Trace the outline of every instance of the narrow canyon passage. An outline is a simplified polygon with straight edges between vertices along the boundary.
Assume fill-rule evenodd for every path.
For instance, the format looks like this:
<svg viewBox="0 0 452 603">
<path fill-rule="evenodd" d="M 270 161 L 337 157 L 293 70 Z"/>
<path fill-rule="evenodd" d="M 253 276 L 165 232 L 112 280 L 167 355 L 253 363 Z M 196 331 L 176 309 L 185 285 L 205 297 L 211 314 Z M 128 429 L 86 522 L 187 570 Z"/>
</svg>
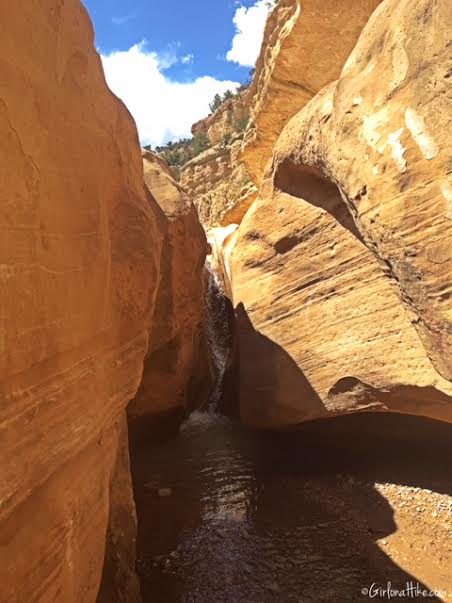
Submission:
<svg viewBox="0 0 452 603">
<path fill-rule="evenodd" d="M 194 411 L 175 434 L 150 438 L 149 443 L 132 450 L 131 462 L 138 516 L 137 565 L 144 602 L 224 602 L 297 601 L 301 602 L 364 601 L 370 598 L 360 593 L 364 588 L 387 588 L 388 582 L 400 589 L 411 583 L 414 587 L 452 591 L 452 578 L 450 574 L 452 482 L 448 465 L 452 450 L 452 426 L 422 419 L 397 415 L 367 414 L 308 424 L 295 433 L 256 433 L 217 413 Z M 451 601 L 450 596 L 440 593 L 428 600 Z"/>
<path fill-rule="evenodd" d="M 452 79 L 451 60 L 452 2 L 448 0 L 194 0 L 107 2 L 103 0 L 0 0 L 0 395 L 0 603 L 338 603 L 405 600 L 452 602 Z"/>
</svg>

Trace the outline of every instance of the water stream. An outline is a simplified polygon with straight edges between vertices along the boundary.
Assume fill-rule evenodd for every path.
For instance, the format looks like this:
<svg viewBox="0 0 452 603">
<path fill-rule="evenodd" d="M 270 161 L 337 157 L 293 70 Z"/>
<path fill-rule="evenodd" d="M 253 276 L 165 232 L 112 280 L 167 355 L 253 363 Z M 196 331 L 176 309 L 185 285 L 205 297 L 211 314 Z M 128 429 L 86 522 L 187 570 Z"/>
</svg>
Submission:
<svg viewBox="0 0 452 603">
<path fill-rule="evenodd" d="M 414 577 L 399 567 L 382 548 L 381 541 L 397 530 L 393 509 L 377 488 L 376 483 L 389 483 L 400 489 L 413 487 L 428 488 L 427 492 L 452 493 L 448 466 L 451 449 L 451 428 L 414 418 L 369 416 L 315 424 L 292 434 L 258 434 L 247 431 L 239 424 L 213 412 L 194 412 L 176 433 L 132 452 L 132 465 L 139 522 L 138 543 L 138 566 L 145 603 L 195 602 L 199 603 L 289 601 L 306 602 L 369 601 L 360 591 L 372 583 L 404 584 Z M 426 552 L 416 540 L 424 537 L 425 527 L 416 522 L 412 528 L 416 533 L 405 533 L 403 538 L 414 541 L 406 561 L 415 565 L 418 545 L 419 566 L 425 565 Z M 438 565 L 438 579 L 446 579 L 449 569 Z"/>
<path fill-rule="evenodd" d="M 231 367 L 232 330 L 231 307 L 215 274 L 210 267 L 206 305 L 207 337 L 217 376 L 208 410 L 193 412 L 176 432 L 150 434 L 149 441 L 131 449 L 131 461 L 138 518 L 137 563 L 144 603 L 258 603 L 262 602 L 337 603 L 369 600 L 361 591 L 374 583 L 403 585 L 418 578 L 399 566 L 425 570 L 428 558 L 437 555 L 433 543 L 438 541 L 438 551 L 444 550 L 443 532 L 430 533 L 423 523 L 403 512 L 417 496 L 423 505 L 427 497 L 452 495 L 449 460 L 452 456 L 452 426 L 411 417 L 366 414 L 319 422 L 304 426 L 294 433 L 256 433 L 246 430 L 239 422 L 220 414 L 221 409 L 235 406 L 225 385 L 225 376 Z M 402 521 L 401 538 L 386 552 L 384 540 L 397 531 L 394 507 L 399 500 Z M 428 572 L 434 584 L 444 583 L 452 568 L 443 568 L 435 559 Z M 391 557 L 395 551 L 404 562 L 396 563 Z M 386 486 L 393 499 L 383 496 Z M 433 499 L 426 507 L 444 499 Z"/>
<path fill-rule="evenodd" d="M 232 344 L 231 321 L 230 305 L 224 293 L 224 288 L 220 278 L 219 278 L 207 259 L 206 266 L 208 277 L 208 282 L 206 294 L 205 313 L 205 330 L 210 353 L 214 365 L 215 373 L 215 380 L 210 397 L 210 410 L 217 410 L 223 393 L 223 387 L 225 376 L 230 358 Z"/>
</svg>

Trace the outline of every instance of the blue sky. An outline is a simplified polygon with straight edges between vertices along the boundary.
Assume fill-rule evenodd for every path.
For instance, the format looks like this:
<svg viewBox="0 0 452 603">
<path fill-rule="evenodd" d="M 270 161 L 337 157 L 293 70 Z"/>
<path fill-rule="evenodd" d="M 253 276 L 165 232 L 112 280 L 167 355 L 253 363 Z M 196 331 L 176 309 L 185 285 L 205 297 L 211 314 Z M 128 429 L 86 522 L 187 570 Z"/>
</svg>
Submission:
<svg viewBox="0 0 452 603">
<path fill-rule="evenodd" d="M 96 45 L 102 57 L 107 81 L 114 92 L 122 98 L 135 118 L 142 143 L 153 145 L 190 135 L 190 124 L 207 115 L 209 102 L 217 91 L 221 93 L 246 81 L 258 55 L 269 4 L 267 0 L 83 0 L 93 22 L 96 34 Z"/>
</svg>

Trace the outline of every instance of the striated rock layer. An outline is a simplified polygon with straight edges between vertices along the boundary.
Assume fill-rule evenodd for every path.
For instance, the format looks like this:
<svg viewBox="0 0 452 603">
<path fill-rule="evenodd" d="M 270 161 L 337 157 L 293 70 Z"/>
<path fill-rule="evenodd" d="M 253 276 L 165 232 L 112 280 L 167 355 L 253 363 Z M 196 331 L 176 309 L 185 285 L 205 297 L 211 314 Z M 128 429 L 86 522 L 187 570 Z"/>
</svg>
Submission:
<svg viewBox="0 0 452 603">
<path fill-rule="evenodd" d="M 243 93 L 234 98 L 225 102 L 215 113 L 193 125 L 192 130 L 195 137 L 205 133 L 211 147 L 184 165 L 181 171 L 181 184 L 198 210 L 200 220 L 206 229 L 218 226 L 227 226 L 234 223 L 239 223 L 257 196 L 257 191 L 243 163 L 237 159 L 243 139 L 243 131 L 248 120 L 248 109 L 244 103 Z"/>
<path fill-rule="evenodd" d="M 63 601 L 85 603 L 95 602 L 100 586 L 108 531 L 107 563 L 112 580 L 119 581 L 114 596 L 105 595 L 103 600 L 132 602 L 140 598 L 133 570 L 134 508 L 129 474 L 125 406 L 138 389 L 158 284 L 163 234 L 160 229 L 160 210 L 143 186 L 143 170 L 135 124 L 121 102 L 107 89 L 89 18 L 78 0 L 38 2 L 19 0 L 13 3 L 0 2 L 0 162 L 2 166 L 0 193 L 0 381 L 1 421 L 0 538 L 1 544 L 0 599 L 11 603 Z"/>
<path fill-rule="evenodd" d="M 257 196 L 257 189 L 251 181 L 243 163 L 237 161 L 237 155 L 241 142 L 241 137 L 235 137 L 228 146 L 215 146 L 194 158 L 183 167 L 181 173 L 181 184 L 184 188 L 198 210 L 199 218 L 206 229 L 218 226 L 227 226 L 234 223 L 239 223 Z"/>
<path fill-rule="evenodd" d="M 144 367 L 141 385 L 135 398 L 128 407 L 129 420 L 134 428 L 141 431 L 147 427 L 144 418 L 152 418 L 156 415 L 183 411 L 196 395 L 201 406 L 207 396 L 210 377 L 202 324 L 204 303 L 205 277 L 203 272 L 207 249 L 207 241 L 195 208 L 181 188 L 175 181 L 167 164 L 150 151 L 143 151 L 144 177 L 146 186 L 161 210 L 159 218 L 160 229 L 165 235 L 162 251 L 162 258 L 155 310 Z"/>
<path fill-rule="evenodd" d="M 191 129 L 193 136 L 196 137 L 202 135 L 206 136 L 210 144 L 214 146 L 227 141 L 227 136 L 232 136 L 238 131 L 242 131 L 245 127 L 249 117 L 249 109 L 245 99 L 245 93 L 239 93 L 238 95 L 226 101 L 212 114 L 194 124 Z"/>
<path fill-rule="evenodd" d="M 240 361 L 241 415 L 245 422 L 256 427 L 288 426 L 312 419 L 357 411 L 378 410 L 417 414 L 452 422 L 452 183 L 448 174 L 451 162 L 449 33 L 452 22 L 452 6 L 445 0 L 422 0 L 414 5 L 408 0 L 386 0 L 372 15 L 338 81 L 327 86 L 289 122 L 278 141 L 259 196 L 239 228 L 231 262 L 233 296 L 238 319 Z M 285 59 L 298 55 L 296 46 Z"/>
<path fill-rule="evenodd" d="M 253 181 L 260 185 L 267 162 L 271 158 L 274 145 L 285 124 L 323 87 L 339 77 L 342 67 L 353 48 L 363 28 L 372 12 L 381 0 L 322 0 L 279 0 L 268 20 L 253 82 L 248 94 L 248 102 L 251 106 L 251 121 L 247 129 L 241 156 Z"/>
</svg>

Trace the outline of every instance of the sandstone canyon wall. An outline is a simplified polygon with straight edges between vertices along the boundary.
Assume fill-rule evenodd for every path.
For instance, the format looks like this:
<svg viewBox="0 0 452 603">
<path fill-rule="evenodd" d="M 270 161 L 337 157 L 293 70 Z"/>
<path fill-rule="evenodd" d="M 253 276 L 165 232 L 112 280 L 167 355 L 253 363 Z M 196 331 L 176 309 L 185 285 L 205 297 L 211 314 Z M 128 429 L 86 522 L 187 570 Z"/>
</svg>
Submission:
<svg viewBox="0 0 452 603">
<path fill-rule="evenodd" d="M 268 46 L 263 48 L 248 139 L 266 142 L 255 152 L 245 147 L 244 160 L 258 182 L 278 128 L 298 103 L 300 112 L 287 124 L 274 149 L 257 199 L 242 221 L 230 262 L 233 296 L 238 321 L 241 416 L 247 424 L 257 427 L 289 426 L 312 419 L 358 411 L 377 410 L 417 414 L 452 422 L 452 229 L 450 165 L 451 83 L 450 60 L 451 3 L 444 0 L 386 0 L 375 10 L 339 77 L 314 96 L 320 87 L 340 72 L 338 57 L 345 60 L 351 38 L 338 35 L 333 44 L 346 44 L 339 52 L 328 52 L 331 37 L 324 41 L 321 34 L 325 20 L 317 13 L 318 27 L 311 27 L 312 38 L 299 34 L 309 22 L 309 4 L 297 16 L 298 3 L 282 1 L 271 19 L 279 19 L 278 10 L 288 10 L 286 22 L 267 31 Z M 288 74 L 297 74 L 298 82 L 309 81 L 309 94 L 293 96 Z M 346 11 L 343 17 L 354 31 L 354 11 Z M 306 43 L 312 42 L 310 60 L 305 53 Z M 276 116 L 271 126 L 263 116 Z M 359 9 L 372 3 L 354 3 Z M 283 67 L 286 81 L 280 84 Z M 290 97 L 290 112 L 284 111 Z"/>
<path fill-rule="evenodd" d="M 239 92 L 235 97 L 224 101 L 217 110 L 206 118 L 200 120 L 193 125 L 191 130 L 194 137 L 202 135 L 205 135 L 210 145 L 214 146 L 224 142 L 227 137 L 235 134 L 237 130 L 244 129 L 249 117 L 249 108 L 246 100 L 246 96 L 245 92 Z"/>
<path fill-rule="evenodd" d="M 161 370 L 152 365 L 152 350 L 161 347 L 186 353 L 186 325 L 192 338 L 203 305 L 200 285 L 206 241 L 195 215 L 182 196 L 173 195 L 165 167 L 160 165 L 157 186 L 143 186 L 143 165 L 135 124 L 123 105 L 107 88 L 88 16 L 78 0 L 39 2 L 19 0 L 13 3 L 0 2 L 0 156 L 1 160 L 0 279 L 1 522 L 0 599 L 9 603 L 48 602 L 89 603 L 96 600 L 106 559 L 99 601 L 139 601 L 139 591 L 133 568 L 135 516 L 130 479 L 125 408 L 140 384 L 145 354 L 148 372 Z M 182 256 L 194 252 L 191 266 Z M 161 410 L 162 397 L 149 412 Z M 158 373 L 150 377 L 159 383 Z"/>
<path fill-rule="evenodd" d="M 298 0 L 280 0 L 268 19 L 261 51 L 252 84 L 234 98 L 227 101 L 213 114 L 193 125 L 192 132 L 195 136 L 204 133 L 212 147 L 185 164 L 181 171 L 181 183 L 196 206 L 202 223 L 208 231 L 240 223 L 256 198 L 265 165 L 270 158 L 275 143 L 286 122 L 325 85 L 337 77 L 369 16 L 380 0 L 369 0 L 359 3 L 344 0 L 319 4 L 314 2 L 302 3 Z M 236 126 L 240 121 L 242 125 L 238 133 Z"/>
<path fill-rule="evenodd" d="M 181 171 L 180 183 L 194 203 L 198 211 L 200 219 L 206 229 L 239 223 L 257 196 L 257 190 L 244 165 L 238 158 L 243 139 L 243 132 L 249 117 L 249 110 L 245 100 L 245 93 L 241 92 L 234 98 L 227 101 L 213 114 L 193 125 L 192 132 L 194 136 L 205 135 L 211 147 L 184 165 Z"/>
<path fill-rule="evenodd" d="M 206 237 L 195 208 L 183 190 L 175 181 L 168 166 L 154 154 L 143 150 L 144 178 L 147 189 L 161 208 L 160 227 L 165 236 L 163 243 L 161 268 L 155 309 L 144 367 L 142 382 L 135 398 L 128 407 L 129 420 L 134 432 L 146 432 L 147 419 L 155 420 L 156 415 L 181 414 L 192 401 L 202 406 L 208 396 L 210 379 L 208 353 L 203 333 L 203 309 L 206 284 L 204 270 L 207 248 Z"/>
<path fill-rule="evenodd" d="M 370 15 L 381 0 L 280 0 L 268 19 L 252 85 L 248 93 L 248 102 L 251 107 L 251 120 L 246 132 L 241 158 L 254 181 L 260 185 L 265 167 L 272 155 L 273 147 L 284 125 L 298 111 L 324 86 L 337 78 Z"/>
</svg>

